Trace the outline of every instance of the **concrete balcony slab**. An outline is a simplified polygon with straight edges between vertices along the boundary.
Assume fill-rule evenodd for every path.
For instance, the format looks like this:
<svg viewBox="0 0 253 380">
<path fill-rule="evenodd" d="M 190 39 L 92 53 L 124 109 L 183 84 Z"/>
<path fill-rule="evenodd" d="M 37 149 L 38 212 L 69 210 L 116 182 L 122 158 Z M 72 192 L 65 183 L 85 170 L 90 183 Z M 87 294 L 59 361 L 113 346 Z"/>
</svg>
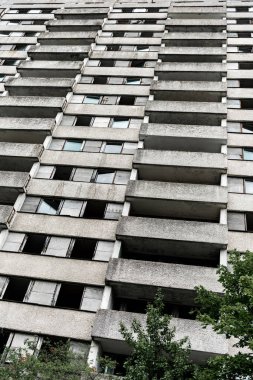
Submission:
<svg viewBox="0 0 253 380">
<path fill-rule="evenodd" d="M 226 156 L 222 154 L 216 153 L 173 151 L 143 150 L 137 150 L 133 162 L 133 167 L 138 169 L 139 179 L 148 180 L 154 180 L 170 182 L 195 183 L 203 184 L 220 185 L 220 175 L 226 173 L 227 165 Z"/>
<path fill-rule="evenodd" d="M 217 126 L 174 124 L 164 124 L 152 123 L 146 124 L 142 123 L 140 131 L 140 139 L 144 141 L 144 145 L 145 149 L 158 150 L 171 150 L 201 152 L 220 153 L 221 149 L 221 145 L 225 145 L 227 142 L 227 131 L 225 127 Z"/>
<path fill-rule="evenodd" d="M 215 221 L 219 222 L 220 210 L 226 208 L 228 200 L 227 197 L 227 187 L 204 185 L 177 183 L 171 183 L 155 181 L 148 181 L 138 180 L 138 181 L 129 181 L 126 192 L 126 200 L 131 202 L 131 215 L 178 218 Z"/>
<path fill-rule="evenodd" d="M 94 321 L 95 322 L 92 331 L 92 336 L 95 341 L 99 342 L 104 350 L 108 352 L 113 352 L 119 354 L 130 354 L 129 348 L 124 341 L 122 336 L 119 331 L 119 327 L 121 322 L 128 328 L 130 328 L 132 321 L 135 319 L 139 320 L 142 325 L 145 326 L 145 315 L 121 311 L 105 310 L 99 310 Z M 202 362 L 213 356 L 228 353 L 228 342 L 223 335 L 217 335 L 209 326 L 207 329 L 203 329 L 200 323 L 196 321 L 183 319 L 172 319 L 172 325 L 176 327 L 176 340 L 181 339 L 186 336 L 189 337 L 191 344 L 191 357 L 194 362 Z"/>
</svg>

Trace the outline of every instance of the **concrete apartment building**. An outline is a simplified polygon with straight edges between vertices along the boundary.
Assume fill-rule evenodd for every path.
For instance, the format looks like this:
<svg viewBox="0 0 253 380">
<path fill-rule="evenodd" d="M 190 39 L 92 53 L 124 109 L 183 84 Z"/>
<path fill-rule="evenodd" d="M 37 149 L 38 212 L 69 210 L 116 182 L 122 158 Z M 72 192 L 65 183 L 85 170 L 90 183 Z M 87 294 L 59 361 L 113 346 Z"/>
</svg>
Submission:
<svg viewBox="0 0 253 380">
<path fill-rule="evenodd" d="M 189 312 L 194 307 L 195 285 L 202 285 L 218 293 L 222 292 L 215 273 L 219 264 L 226 264 L 229 250 L 253 250 L 253 55 L 252 51 L 253 15 L 253 1 L 229 0 L 0 0 L 0 225 L 0 351 L 5 361 L 5 347 L 22 347 L 27 338 L 36 341 L 39 350 L 45 337 L 70 339 L 74 350 L 86 353 L 90 364 L 95 365 L 101 352 L 116 357 L 119 362 L 129 351 L 119 332 L 120 320 L 129 325 L 134 316 L 144 322 L 145 307 L 160 286 L 164 291 L 167 310 L 172 313 L 178 337 L 190 336 L 192 359 L 198 362 L 217 354 L 232 353 L 232 345 L 223 337 L 208 329 L 204 330 Z"/>
</svg>

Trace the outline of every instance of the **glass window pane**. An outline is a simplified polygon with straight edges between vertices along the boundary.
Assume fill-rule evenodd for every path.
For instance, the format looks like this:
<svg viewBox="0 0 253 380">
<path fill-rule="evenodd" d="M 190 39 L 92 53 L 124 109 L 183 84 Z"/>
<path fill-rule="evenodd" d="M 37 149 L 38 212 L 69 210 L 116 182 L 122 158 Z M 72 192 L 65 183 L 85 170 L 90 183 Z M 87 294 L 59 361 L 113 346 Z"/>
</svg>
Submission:
<svg viewBox="0 0 253 380">
<path fill-rule="evenodd" d="M 76 200 L 65 200 L 63 203 L 63 205 L 60 212 L 60 215 L 64 215 L 76 217 L 79 217 L 84 206 L 87 202 L 80 201 Z"/>
<path fill-rule="evenodd" d="M 49 149 L 52 150 L 62 150 L 63 146 L 65 142 L 65 140 L 63 139 L 53 139 L 50 145 Z"/>
<path fill-rule="evenodd" d="M 109 183 L 109 184 L 113 183 L 114 175 L 115 175 L 115 171 L 108 171 L 106 172 L 98 172 L 96 176 L 95 182 L 100 183 Z"/>
<path fill-rule="evenodd" d="M 93 122 L 92 127 L 97 128 L 107 128 L 109 124 L 110 120 L 110 118 L 102 117 L 95 117 Z"/>
<path fill-rule="evenodd" d="M 66 140 L 66 142 L 65 142 L 63 150 L 66 151 L 81 151 L 82 146 L 83 142 L 82 140 Z"/>
<path fill-rule="evenodd" d="M 241 178 L 228 177 L 228 191 L 230 192 L 241 193 L 245 192 L 243 190 L 243 179 Z"/>
<path fill-rule="evenodd" d="M 138 145 L 137 143 L 124 143 L 122 153 L 125 154 L 134 154 L 137 149 Z"/>
<path fill-rule="evenodd" d="M 52 178 L 55 171 L 55 167 L 53 166 L 51 166 L 41 165 L 36 175 L 36 178 L 44 179 L 48 179 Z"/>
<path fill-rule="evenodd" d="M 67 257 L 68 255 L 69 248 L 71 243 L 71 238 L 53 237 L 51 237 L 47 246 L 46 250 L 43 253 L 42 251 L 42 255 L 50 255 L 60 257 Z"/>
<path fill-rule="evenodd" d="M 141 83 L 141 79 L 139 78 L 127 78 L 126 80 L 126 84 L 129 85 L 140 85 Z"/>
<path fill-rule="evenodd" d="M 78 167 L 75 171 L 73 178 L 73 181 L 88 182 L 90 182 L 93 174 L 93 169 L 79 168 Z"/>
<path fill-rule="evenodd" d="M 89 142 L 89 140 L 85 142 L 85 147 L 84 145 L 83 151 L 88 152 L 92 152 L 97 153 L 95 152 L 100 152 L 101 147 L 102 145 L 102 141 L 90 140 Z"/>
<path fill-rule="evenodd" d="M 87 287 L 84 290 L 83 297 L 81 303 L 80 309 L 83 310 L 91 311 L 96 312 L 99 308 L 101 303 L 103 292 L 103 288 Z"/>
<path fill-rule="evenodd" d="M 110 143 L 106 143 L 105 149 L 104 152 L 107 153 L 112 153 L 117 154 L 121 153 L 122 148 L 122 144 Z"/>
<path fill-rule="evenodd" d="M 59 208 L 60 202 L 59 200 L 48 198 L 49 199 L 45 199 L 41 200 L 41 202 L 37 210 L 37 213 L 40 213 L 52 215 L 56 215 Z"/>
<path fill-rule="evenodd" d="M 84 100 L 83 101 L 84 104 L 98 104 L 100 100 L 100 97 L 98 96 L 85 96 Z"/>
<path fill-rule="evenodd" d="M 104 261 L 108 262 L 113 252 L 114 246 L 114 242 L 102 241 L 98 241 L 93 259 L 93 260 Z"/>
<path fill-rule="evenodd" d="M 9 282 L 9 278 L 4 276 L 0 276 L 0 298 L 1 300 L 3 296 L 7 287 Z"/>
<path fill-rule="evenodd" d="M 24 299 L 24 301 L 30 303 L 34 303 L 42 305 L 54 305 L 57 294 L 57 289 L 58 291 L 59 286 L 57 283 L 45 281 L 32 281 L 30 285 L 26 295 Z"/>
<path fill-rule="evenodd" d="M 249 194 L 253 194 L 253 180 L 245 180 L 245 192 Z"/>
<path fill-rule="evenodd" d="M 129 119 L 115 118 L 114 117 L 111 128 L 128 128 L 129 123 Z"/>
<path fill-rule="evenodd" d="M 105 216 L 104 214 L 104 219 L 109 219 L 118 220 L 122 214 L 123 206 L 123 204 L 112 203 L 108 203 L 106 207 Z"/>
<path fill-rule="evenodd" d="M 240 213 L 228 212 L 228 229 L 230 230 L 241 231 L 245 231 L 246 229 L 245 213 Z"/>
<path fill-rule="evenodd" d="M 4 251 L 19 252 L 25 238 L 25 234 L 21 233 L 19 233 L 9 232 L 6 240 L 4 244 L 0 249 Z"/>
<path fill-rule="evenodd" d="M 233 160 L 231 159 L 241 160 L 242 158 L 242 148 L 228 148 L 228 159 L 229 159 Z"/>
<path fill-rule="evenodd" d="M 244 160 L 253 160 L 253 149 L 244 149 Z"/>
<path fill-rule="evenodd" d="M 39 204 L 42 198 L 36 197 L 27 196 L 21 208 L 22 213 L 23 212 L 26 212 L 35 213 Z"/>
<path fill-rule="evenodd" d="M 116 174 L 114 181 L 114 184 L 127 184 L 128 180 L 129 182 L 130 176 L 130 172 L 124 171 L 117 171 Z"/>
</svg>

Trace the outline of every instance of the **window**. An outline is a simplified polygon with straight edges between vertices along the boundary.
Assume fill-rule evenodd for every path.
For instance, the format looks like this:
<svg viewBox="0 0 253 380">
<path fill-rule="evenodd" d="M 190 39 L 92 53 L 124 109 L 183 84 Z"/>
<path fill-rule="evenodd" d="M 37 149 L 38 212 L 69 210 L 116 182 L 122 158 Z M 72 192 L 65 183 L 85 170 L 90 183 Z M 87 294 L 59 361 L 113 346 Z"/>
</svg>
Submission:
<svg viewBox="0 0 253 380">
<path fill-rule="evenodd" d="M 72 200 L 64 200 L 63 203 L 60 213 L 60 215 L 70 216 L 74 217 L 78 217 L 81 216 L 85 208 L 87 202 L 86 201 Z"/>
<path fill-rule="evenodd" d="M 129 124 L 129 119 L 125 118 L 114 118 L 111 125 L 112 128 L 128 128 Z"/>
<path fill-rule="evenodd" d="M 245 193 L 252 194 L 253 194 L 253 179 L 246 179 L 245 182 Z"/>
<path fill-rule="evenodd" d="M 81 151 L 82 149 L 83 141 L 81 140 L 66 140 L 64 145 L 63 150 L 68 151 Z"/>
<path fill-rule="evenodd" d="M 98 96 L 85 96 L 84 100 L 83 101 L 84 104 L 99 104 L 100 100 L 100 97 Z"/>
<path fill-rule="evenodd" d="M 127 78 L 126 80 L 126 84 L 129 85 L 140 85 L 141 83 L 141 79 L 139 78 Z"/>
<path fill-rule="evenodd" d="M 95 312 L 100 308 L 103 292 L 103 288 L 91 287 L 85 287 L 83 293 L 82 301 L 81 302 L 80 309 L 83 310 L 88 311 Z"/>
<path fill-rule="evenodd" d="M 44 255 L 49 255 L 59 257 L 68 257 L 70 254 L 72 244 L 72 240 L 71 238 L 59 237 L 48 237 L 46 246 L 42 253 Z"/>
<path fill-rule="evenodd" d="M 73 168 L 68 166 L 56 166 L 55 169 L 55 173 L 54 171 L 53 178 L 56 180 L 65 180 L 67 181 L 71 179 L 72 177 Z"/>
<path fill-rule="evenodd" d="M 98 241 L 96 246 L 94 255 L 93 260 L 98 261 L 103 261 L 108 262 L 110 259 L 113 252 L 114 246 L 114 242 L 102 241 Z"/>
<path fill-rule="evenodd" d="M 102 144 L 102 141 L 93 141 L 95 140 L 91 141 L 89 140 L 87 141 L 86 141 L 84 146 L 83 151 L 88 152 L 100 152 Z"/>
<path fill-rule="evenodd" d="M 90 182 L 93 174 L 93 169 L 83 168 L 77 168 L 74 173 L 73 177 L 73 181 L 82 182 Z"/>
<path fill-rule="evenodd" d="M 53 198 L 45 198 L 43 199 L 42 199 L 37 210 L 37 213 L 47 214 L 52 215 L 56 215 L 59 209 L 61 201 Z"/>
<path fill-rule="evenodd" d="M 26 236 L 26 238 L 24 246 L 22 250 L 22 252 L 26 253 L 35 254 L 41 254 L 45 246 L 46 242 L 46 236 L 44 235 L 34 234 L 30 234 Z"/>
<path fill-rule="evenodd" d="M 228 159 L 241 160 L 249 160 L 249 161 L 253 160 L 253 149 L 249 148 L 243 148 L 238 147 L 234 148 L 228 148 Z"/>
<path fill-rule="evenodd" d="M 106 153 L 118 154 L 121 153 L 122 148 L 122 144 L 112 143 L 106 143 L 106 145 L 104 151 Z"/>
<path fill-rule="evenodd" d="M 22 247 L 26 235 L 21 233 L 9 232 L 5 241 L 1 249 L 1 250 L 6 251 L 15 252 L 19 252 L 21 249 L 21 245 Z"/>
<path fill-rule="evenodd" d="M 94 255 L 95 248 L 96 248 L 97 241 L 93 239 L 79 238 L 75 238 L 74 241 L 73 247 L 71 253 L 71 258 L 87 260 L 92 260 Z"/>
<path fill-rule="evenodd" d="M 105 210 L 106 206 L 106 202 L 100 201 L 92 200 L 87 202 L 87 205 L 83 216 L 85 217 L 83 218 L 96 219 L 103 219 L 104 217 Z"/>
<path fill-rule="evenodd" d="M 2 299 L 7 287 L 9 282 L 9 278 L 4 276 L 0 276 L 0 299 Z"/>
<path fill-rule="evenodd" d="M 134 105 L 135 101 L 135 96 L 120 96 L 120 99 L 118 104 L 121 105 Z"/>
<path fill-rule="evenodd" d="M 98 170 L 96 175 L 95 182 L 100 183 L 105 183 L 109 184 L 113 183 L 113 180 L 115 175 L 115 171 L 111 170 Z"/>
<path fill-rule="evenodd" d="M 253 213 L 248 212 L 244 213 L 236 212 L 228 212 L 228 229 L 231 230 L 238 231 L 242 231 L 253 232 Z"/>
<path fill-rule="evenodd" d="M 29 279 L 14 277 L 10 277 L 9 280 L 5 293 L 3 295 L 2 299 L 5 300 L 19 302 L 23 302 L 26 293 L 29 285 L 30 281 Z"/>
<path fill-rule="evenodd" d="M 40 337 L 22 333 L 11 333 L 8 340 L 6 344 L 6 349 L 3 355 L 3 359 L 5 362 L 10 363 L 11 361 L 11 351 L 19 349 L 24 349 L 24 354 L 28 353 L 33 354 L 35 350 L 39 350 L 41 346 L 42 342 L 42 338 L 40 338 Z M 29 349 L 28 346 L 28 341 L 29 343 Z"/>
<path fill-rule="evenodd" d="M 36 175 L 36 178 L 45 179 L 49 179 L 53 177 L 55 171 L 55 167 L 54 166 L 40 165 L 39 169 Z"/>
<path fill-rule="evenodd" d="M 84 286 L 79 284 L 75 284 L 63 283 L 61 285 L 59 293 L 55 306 L 58 307 L 66 308 L 71 309 L 79 309 L 81 303 Z"/>
<path fill-rule="evenodd" d="M 60 284 L 54 282 L 42 281 L 31 281 L 28 289 L 24 299 L 24 302 L 51 306 L 55 305 L 55 302 L 57 298 L 60 288 Z"/>
<path fill-rule="evenodd" d="M 105 211 L 104 219 L 118 220 L 121 217 L 123 209 L 123 204 L 111 203 L 107 203 Z"/>
</svg>

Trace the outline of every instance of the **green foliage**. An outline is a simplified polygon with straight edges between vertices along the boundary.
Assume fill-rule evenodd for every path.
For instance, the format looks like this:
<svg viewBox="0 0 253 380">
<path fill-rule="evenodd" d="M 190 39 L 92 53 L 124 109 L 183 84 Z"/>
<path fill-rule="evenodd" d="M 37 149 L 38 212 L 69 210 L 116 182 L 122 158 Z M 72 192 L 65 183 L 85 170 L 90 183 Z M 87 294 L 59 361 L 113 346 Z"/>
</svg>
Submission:
<svg viewBox="0 0 253 380">
<path fill-rule="evenodd" d="M 135 319 L 132 323 L 130 331 L 121 323 L 120 331 L 125 340 L 132 350 L 132 353 L 125 364 L 126 372 L 125 380 L 184 380 L 189 379 L 193 369 L 193 365 L 189 362 L 189 350 L 190 346 L 187 337 L 175 342 L 175 328 L 170 327 L 171 317 L 164 313 L 164 307 L 163 298 L 159 290 L 153 304 L 148 305 L 146 316 L 146 328 L 143 328 L 140 323 Z"/>
<path fill-rule="evenodd" d="M 43 348 L 38 355 L 32 354 L 34 350 L 34 343 L 29 341 L 26 342 L 26 347 L 21 349 L 13 349 L 6 352 L 8 359 L 8 363 L 0 365 L 0 380 L 62 380 L 80 380 L 83 374 L 89 375 L 92 371 L 87 367 L 86 360 L 83 356 L 74 354 L 70 349 L 69 342 L 65 343 L 61 342 L 52 345 L 49 341 L 44 340 Z"/>
<path fill-rule="evenodd" d="M 229 254 L 229 267 L 221 266 L 218 271 L 219 277 L 219 282 L 223 285 L 224 291 L 224 296 L 221 296 L 202 287 L 197 287 L 197 302 L 200 306 L 197 316 L 204 326 L 211 325 L 216 332 L 220 334 L 224 334 L 228 338 L 236 338 L 236 342 L 235 346 L 240 349 L 245 348 L 247 353 L 239 353 L 234 356 L 219 356 L 209 362 L 208 368 L 199 372 L 197 379 L 214 380 L 239 380 L 244 379 L 249 380 L 253 379 L 253 355 L 247 352 L 253 349 L 253 253 L 249 252 L 242 254 L 236 251 Z"/>
</svg>

